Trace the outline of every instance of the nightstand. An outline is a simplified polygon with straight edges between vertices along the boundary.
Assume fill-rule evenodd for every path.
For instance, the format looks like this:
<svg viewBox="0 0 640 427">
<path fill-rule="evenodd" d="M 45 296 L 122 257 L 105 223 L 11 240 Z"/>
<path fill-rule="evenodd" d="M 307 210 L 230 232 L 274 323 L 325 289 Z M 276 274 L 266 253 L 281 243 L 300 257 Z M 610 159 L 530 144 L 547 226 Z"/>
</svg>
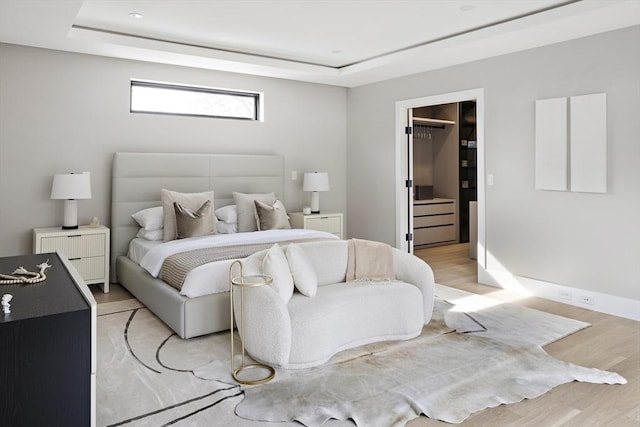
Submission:
<svg viewBox="0 0 640 427">
<path fill-rule="evenodd" d="M 103 292 L 109 293 L 109 257 L 110 229 L 104 226 L 91 227 L 81 225 L 78 229 L 64 230 L 59 227 L 37 228 L 33 229 L 33 241 L 34 253 L 61 252 L 67 257 L 87 284 L 94 284 L 101 283 Z"/>
<path fill-rule="evenodd" d="M 299 212 L 289 213 L 290 219 L 290 225 L 294 228 L 310 229 L 332 233 L 341 239 L 343 238 L 343 213 L 325 213 L 304 215 L 303 213 Z"/>
</svg>

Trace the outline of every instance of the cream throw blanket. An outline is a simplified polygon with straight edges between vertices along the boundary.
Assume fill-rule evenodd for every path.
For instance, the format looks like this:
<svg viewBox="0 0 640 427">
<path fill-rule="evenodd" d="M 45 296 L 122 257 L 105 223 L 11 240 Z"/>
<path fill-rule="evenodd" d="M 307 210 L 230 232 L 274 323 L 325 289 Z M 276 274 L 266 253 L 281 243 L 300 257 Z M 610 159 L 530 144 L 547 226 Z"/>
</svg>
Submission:
<svg viewBox="0 0 640 427">
<path fill-rule="evenodd" d="M 395 275 L 392 248 L 388 245 L 383 243 L 365 240 L 355 239 L 348 239 L 348 259 L 346 281 L 388 281 L 395 280 Z"/>
</svg>

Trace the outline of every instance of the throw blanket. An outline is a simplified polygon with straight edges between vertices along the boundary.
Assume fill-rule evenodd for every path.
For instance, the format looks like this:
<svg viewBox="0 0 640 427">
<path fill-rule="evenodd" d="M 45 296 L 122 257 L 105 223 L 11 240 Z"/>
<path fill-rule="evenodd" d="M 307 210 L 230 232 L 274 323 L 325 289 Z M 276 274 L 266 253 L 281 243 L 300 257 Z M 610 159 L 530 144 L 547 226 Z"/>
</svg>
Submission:
<svg viewBox="0 0 640 427">
<path fill-rule="evenodd" d="M 165 258 L 160 271 L 159 278 L 180 291 L 188 274 L 192 269 L 211 262 L 245 258 L 259 251 L 268 249 L 275 243 L 271 242 L 270 243 L 248 244 L 205 248 L 176 253 Z M 283 248 L 287 245 L 294 242 L 299 243 L 312 241 L 329 240 L 322 238 L 313 238 L 278 242 Z"/>
<path fill-rule="evenodd" d="M 389 281 L 395 279 L 393 256 L 391 247 L 386 244 L 372 241 L 356 239 L 350 239 L 348 242 L 348 259 L 346 281 Z"/>
</svg>

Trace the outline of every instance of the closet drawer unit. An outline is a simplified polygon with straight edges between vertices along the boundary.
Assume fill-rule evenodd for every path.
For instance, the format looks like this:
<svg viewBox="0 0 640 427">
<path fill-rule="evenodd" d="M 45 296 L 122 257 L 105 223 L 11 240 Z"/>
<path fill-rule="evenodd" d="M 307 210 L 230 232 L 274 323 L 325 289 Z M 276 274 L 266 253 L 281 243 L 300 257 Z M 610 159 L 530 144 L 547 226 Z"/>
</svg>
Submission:
<svg viewBox="0 0 640 427">
<path fill-rule="evenodd" d="M 415 241 L 415 245 L 427 244 L 431 244 L 454 241 L 456 232 L 454 225 L 449 225 L 447 226 L 434 227 L 426 228 L 414 229 Z"/>
<path fill-rule="evenodd" d="M 445 214 L 441 215 L 423 216 L 414 217 L 414 228 L 439 226 L 446 225 L 453 225 L 455 222 L 455 216 L 452 214 Z"/>
<path fill-rule="evenodd" d="M 436 215 L 439 214 L 455 214 L 455 204 L 452 200 L 451 202 L 444 202 L 424 204 L 414 204 L 414 216 Z"/>
<path fill-rule="evenodd" d="M 105 256 L 105 234 L 99 234 L 86 235 L 78 234 L 72 234 L 67 236 L 49 237 L 42 237 L 40 247 L 40 252 L 53 252 L 58 251 L 64 254 L 68 259 L 72 260 L 75 258 L 101 256 Z"/>
<path fill-rule="evenodd" d="M 421 200 L 414 203 L 413 218 L 414 245 L 419 246 L 452 243 L 457 240 L 457 223 L 456 203 L 455 199 L 436 198 L 428 201 Z"/>
</svg>

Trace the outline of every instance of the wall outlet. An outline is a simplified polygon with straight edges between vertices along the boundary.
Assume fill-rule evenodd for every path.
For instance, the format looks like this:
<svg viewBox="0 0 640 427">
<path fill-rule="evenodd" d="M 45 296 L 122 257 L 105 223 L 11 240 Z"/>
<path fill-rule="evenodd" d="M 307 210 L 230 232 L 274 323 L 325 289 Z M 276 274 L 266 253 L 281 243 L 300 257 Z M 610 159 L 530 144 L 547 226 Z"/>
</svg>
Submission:
<svg viewBox="0 0 640 427">
<path fill-rule="evenodd" d="M 578 300 L 581 304 L 590 305 L 594 305 L 595 302 L 593 297 L 592 296 L 584 295 L 580 295 Z"/>
<path fill-rule="evenodd" d="M 559 298 L 565 300 L 572 300 L 572 295 L 571 291 L 565 290 L 559 290 L 558 293 Z"/>
</svg>

